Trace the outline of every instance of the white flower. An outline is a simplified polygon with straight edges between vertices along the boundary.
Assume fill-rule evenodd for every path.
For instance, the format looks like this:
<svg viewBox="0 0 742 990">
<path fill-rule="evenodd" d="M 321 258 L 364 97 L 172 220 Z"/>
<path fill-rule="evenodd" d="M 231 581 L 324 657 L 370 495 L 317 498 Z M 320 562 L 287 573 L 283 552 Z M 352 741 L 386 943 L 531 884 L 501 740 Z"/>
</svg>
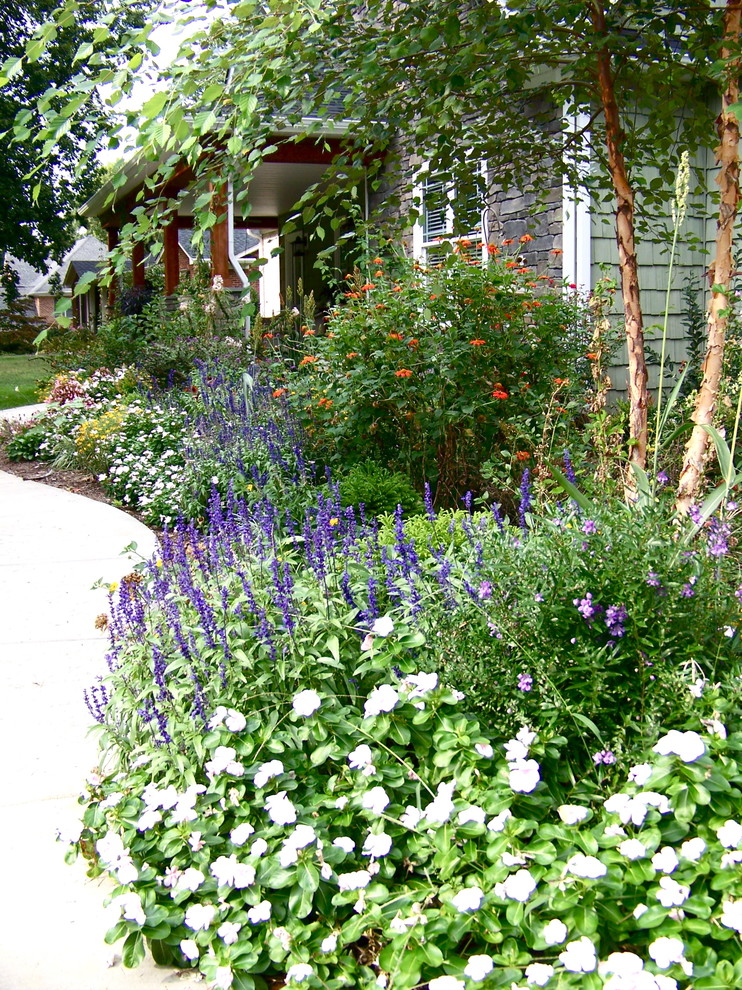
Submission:
<svg viewBox="0 0 742 990">
<path fill-rule="evenodd" d="M 376 619 L 371 626 L 371 631 L 372 633 L 381 637 L 388 637 L 394 630 L 394 621 L 388 616 L 383 616 Z"/>
<path fill-rule="evenodd" d="M 351 853 L 355 848 L 355 844 L 354 840 L 346 836 L 340 836 L 333 840 L 333 846 L 336 846 L 342 849 L 347 853 Z"/>
<path fill-rule="evenodd" d="M 354 751 L 349 754 L 348 759 L 349 766 L 353 769 L 362 769 L 373 763 L 373 755 L 371 749 L 367 744 L 361 744 Z"/>
<path fill-rule="evenodd" d="M 554 967 L 548 964 L 538 963 L 532 963 L 525 969 L 525 976 L 528 982 L 543 987 L 550 979 L 554 972 Z"/>
<path fill-rule="evenodd" d="M 123 798 L 123 793 L 119 792 L 113 792 L 106 797 L 100 804 L 99 806 L 102 810 L 115 807 Z M 68 841 L 75 842 L 79 840 L 79 833 L 76 838 L 71 839 Z M 80 829 L 82 829 L 82 823 L 80 823 Z"/>
<path fill-rule="evenodd" d="M 388 985 L 388 975 L 382 972 L 377 977 L 375 983 L 379 990 L 384 990 Z"/>
<path fill-rule="evenodd" d="M 730 851 L 722 855 L 720 862 L 720 866 L 722 869 L 726 869 L 739 863 L 742 862 L 742 851 Z"/>
<path fill-rule="evenodd" d="M 600 975 L 602 976 L 610 974 L 625 977 L 630 977 L 635 976 L 643 971 L 644 967 L 644 962 L 639 956 L 631 952 L 614 952 L 609 955 L 607 959 L 599 964 L 598 969 Z"/>
<path fill-rule="evenodd" d="M 692 685 L 688 685 L 688 690 L 692 697 L 699 699 L 703 696 L 704 689 L 707 681 L 703 678 L 697 678 Z"/>
<path fill-rule="evenodd" d="M 682 940 L 677 938 L 662 936 L 649 944 L 648 949 L 649 955 L 660 969 L 666 969 L 674 964 L 678 964 L 682 965 L 686 961 L 684 955 L 685 946 Z"/>
<path fill-rule="evenodd" d="M 659 882 L 660 890 L 656 895 L 657 898 L 664 907 L 677 907 L 683 904 L 690 894 L 690 887 L 679 884 L 669 876 L 663 876 Z"/>
<path fill-rule="evenodd" d="M 521 902 L 527 901 L 536 888 L 537 884 L 530 873 L 527 869 L 520 869 L 514 874 L 508 876 L 504 882 L 495 885 L 495 893 L 497 896 Z"/>
<path fill-rule="evenodd" d="M 512 739 L 504 744 L 506 760 L 510 762 L 525 760 L 528 756 L 529 748 L 523 743 L 516 739 Z"/>
<path fill-rule="evenodd" d="M 665 846 L 653 856 L 651 862 L 655 870 L 667 874 L 671 874 L 678 866 L 679 860 L 673 848 L 669 846 Z"/>
<path fill-rule="evenodd" d="M 428 983 L 429 990 L 465 990 L 465 982 L 452 976 L 441 976 L 430 980 Z"/>
<path fill-rule="evenodd" d="M 295 848 L 284 844 L 279 852 L 278 857 L 280 866 L 284 869 L 287 869 L 298 862 L 298 850 Z"/>
<path fill-rule="evenodd" d="M 230 839 L 233 844 L 237 846 L 243 845 L 249 837 L 255 831 L 252 825 L 248 822 L 244 822 L 234 828 L 230 833 Z"/>
<path fill-rule="evenodd" d="M 559 960 L 567 971 L 578 973 L 583 972 L 591 972 L 595 970 L 597 963 L 595 948 L 591 940 L 586 936 L 582 936 L 580 939 L 568 942 L 564 950 L 559 956 Z"/>
<path fill-rule="evenodd" d="M 242 731 L 246 725 L 246 717 L 238 711 L 234 709 L 228 709 L 225 721 L 225 725 L 228 730 L 236 733 Z"/>
<path fill-rule="evenodd" d="M 199 958 L 199 948 L 195 941 L 191 939 L 185 939 L 180 941 L 180 950 L 186 958 L 192 961 Z"/>
<path fill-rule="evenodd" d="M 646 854 L 647 850 L 643 843 L 637 839 L 627 839 L 618 845 L 618 850 L 622 855 L 631 860 L 643 858 Z"/>
<path fill-rule="evenodd" d="M 384 832 L 376 834 L 369 833 L 364 842 L 362 849 L 362 854 L 368 856 L 376 858 L 380 858 L 388 854 L 392 846 L 392 840 L 390 836 Z"/>
<path fill-rule="evenodd" d="M 310 717 L 321 705 L 321 699 L 317 692 L 309 688 L 298 693 L 293 699 L 292 706 L 294 712 L 304 717 Z"/>
<path fill-rule="evenodd" d="M 722 914 L 719 920 L 721 924 L 742 934 L 742 900 L 730 900 L 724 902 L 722 906 Z"/>
<path fill-rule="evenodd" d="M 626 833 L 622 826 L 615 824 L 607 826 L 604 830 L 604 835 L 607 837 L 611 837 L 622 838 L 626 836 Z"/>
<path fill-rule="evenodd" d="M 394 709 L 399 700 L 399 694 L 392 685 L 386 684 L 382 684 L 371 692 L 364 706 L 364 717 L 374 717 L 384 712 L 388 712 Z"/>
<path fill-rule="evenodd" d="M 249 856 L 260 857 L 268 850 L 268 844 L 266 840 L 262 838 L 257 838 L 252 844 L 249 850 Z"/>
<path fill-rule="evenodd" d="M 195 810 L 195 806 L 198 794 L 204 793 L 206 789 L 204 785 L 198 784 L 191 784 L 182 795 L 176 795 L 177 799 L 169 824 L 176 824 L 183 823 L 195 820 L 198 816 Z M 240 764 L 234 764 L 234 768 L 239 767 L 239 772 L 234 769 L 227 768 L 229 772 L 237 776 L 242 775 L 243 769 Z"/>
<path fill-rule="evenodd" d="M 677 755 L 683 762 L 690 763 L 705 755 L 705 745 L 700 735 L 692 731 L 681 732 L 677 730 L 671 730 L 665 736 L 661 737 L 653 748 L 653 751 L 661 755 Z"/>
<path fill-rule="evenodd" d="M 607 867 L 599 860 L 593 856 L 581 854 L 575 854 L 567 861 L 566 868 L 568 872 L 578 877 L 595 879 L 606 875 L 607 871 Z"/>
<path fill-rule="evenodd" d="M 532 792 L 540 781 L 539 764 L 534 760 L 520 760 L 510 764 L 509 781 L 511 789 L 516 792 L 527 793 Z"/>
<path fill-rule="evenodd" d="M 372 649 L 374 641 L 374 637 L 372 633 L 368 633 L 364 638 L 361 643 L 361 650 L 365 652 Z"/>
<path fill-rule="evenodd" d="M 285 977 L 287 983 L 292 982 L 300 983 L 307 979 L 311 978 L 314 974 L 313 968 L 309 964 L 299 963 L 291 966 L 287 971 Z"/>
<path fill-rule="evenodd" d="M 508 820 L 512 818 L 512 813 L 509 809 L 505 809 L 493 818 L 487 825 L 488 832 L 498 833 L 503 831 Z"/>
<path fill-rule="evenodd" d="M 656 986 L 657 990 L 678 990 L 678 985 L 676 980 L 663 974 L 655 974 L 653 978 Z M 647 990 L 655 990 L 651 986 Z M 620 990 L 620 988 L 615 988 L 615 990 Z"/>
<path fill-rule="evenodd" d="M 221 773 L 226 772 L 234 776 L 241 776 L 244 771 L 244 766 L 235 760 L 236 750 L 232 747 L 218 746 L 214 752 L 212 760 L 208 761 L 205 765 L 206 772 L 211 776 L 215 776 Z"/>
<path fill-rule="evenodd" d="M 475 751 L 481 756 L 485 758 L 492 758 L 494 754 L 493 747 L 488 743 L 477 743 L 474 747 Z M 475 956 L 471 959 L 478 959 L 478 956 Z M 486 958 L 490 958 L 488 955 Z"/>
<path fill-rule="evenodd" d="M 211 865 L 211 871 L 220 886 L 230 886 L 240 889 L 251 886 L 254 882 L 256 873 L 254 865 L 239 863 L 235 855 L 218 857 Z"/>
<path fill-rule="evenodd" d="M 159 810 L 148 808 L 141 814 L 136 826 L 138 831 L 145 831 L 150 829 L 162 820 L 162 814 Z"/>
<path fill-rule="evenodd" d="M 574 825 L 584 820 L 589 815 L 589 809 L 581 806 L 565 805 L 560 805 L 557 810 L 561 820 L 568 825 Z"/>
<path fill-rule="evenodd" d="M 336 951 L 338 940 L 338 936 L 336 933 L 332 933 L 322 941 L 320 948 L 323 953 L 330 953 Z"/>
<path fill-rule="evenodd" d="M 284 767 L 282 762 L 278 760 L 272 760 L 259 766 L 254 778 L 254 784 L 256 788 L 263 788 L 268 781 L 284 773 Z"/>
<path fill-rule="evenodd" d="M 484 898 L 484 892 L 477 886 L 467 887 L 458 892 L 451 900 L 452 906 L 462 913 L 479 910 Z"/>
<path fill-rule="evenodd" d="M 206 930 L 210 927 L 216 913 L 215 907 L 211 905 L 193 904 L 186 909 L 184 920 L 184 924 L 195 931 Z"/>
<path fill-rule="evenodd" d="M 485 813 L 482 808 L 475 806 L 471 806 L 459 812 L 458 819 L 458 824 L 462 825 L 471 822 L 479 824 L 484 824 L 485 818 Z"/>
<path fill-rule="evenodd" d="M 343 810 L 346 806 L 348 802 L 348 796 L 340 796 L 335 802 L 335 808 L 339 810 Z"/>
<path fill-rule="evenodd" d="M 724 824 L 716 830 L 717 837 L 722 845 L 727 848 L 734 849 L 742 842 L 742 826 L 736 820 L 727 820 Z"/>
<path fill-rule="evenodd" d="M 173 888 L 174 892 L 187 891 L 195 892 L 205 880 L 205 875 L 199 870 L 195 868 L 189 867 L 180 874 Z"/>
<path fill-rule="evenodd" d="M 527 861 L 526 857 L 519 854 L 518 855 L 514 855 L 506 851 L 501 856 L 501 864 L 509 868 L 516 866 L 525 865 Z"/>
<path fill-rule="evenodd" d="M 636 783 L 638 787 L 643 787 L 647 782 L 651 776 L 653 769 L 652 765 L 648 763 L 643 763 L 632 766 L 629 771 L 628 780 Z"/>
<path fill-rule="evenodd" d="M 287 797 L 285 790 L 267 798 L 264 807 L 269 817 L 275 824 L 282 825 L 293 824 L 296 820 L 297 816 L 296 811 L 292 803 Z"/>
<path fill-rule="evenodd" d="M 146 917 L 141 902 L 140 895 L 135 892 L 127 892 L 115 898 L 113 902 L 119 909 L 122 917 L 127 920 L 131 920 L 140 925 L 146 924 Z"/>
<path fill-rule="evenodd" d="M 423 812 L 414 806 L 407 806 L 404 813 L 400 818 L 400 823 L 409 829 L 415 829 L 423 816 Z"/>
<path fill-rule="evenodd" d="M 648 907 L 646 904 L 640 903 L 634 909 L 632 913 L 634 918 L 638 920 L 648 909 Z"/>
<path fill-rule="evenodd" d="M 233 974 L 230 966 L 217 966 L 213 985 L 216 990 L 229 990 L 229 988 L 233 982 Z"/>
<path fill-rule="evenodd" d="M 704 726 L 710 735 L 716 736 L 721 739 L 727 739 L 727 731 L 725 726 L 718 719 L 712 718 L 710 719 L 702 719 L 701 721 Z"/>
<path fill-rule="evenodd" d="M 258 905 L 254 906 L 247 911 L 247 917 L 251 924 L 257 924 L 261 922 L 266 922 L 270 919 L 272 907 L 271 902 L 267 900 L 263 900 Z"/>
<path fill-rule="evenodd" d="M 553 919 L 546 924 L 542 932 L 542 937 L 547 945 L 554 945 L 563 943 L 568 934 L 568 930 L 565 924 L 560 919 Z"/>
<path fill-rule="evenodd" d="M 371 789 L 363 794 L 361 803 L 363 808 L 371 811 L 375 814 L 380 815 L 390 803 L 390 799 L 383 787 L 378 786 Z"/>
<path fill-rule="evenodd" d="M 227 945 L 236 944 L 242 924 L 224 921 L 217 930 L 217 934 L 223 941 Z"/>
<path fill-rule="evenodd" d="M 350 872 L 338 875 L 338 886 L 341 891 L 350 891 L 363 889 L 371 882 L 371 874 L 366 870 L 359 870 L 361 871 Z"/>
<path fill-rule="evenodd" d="M 412 689 L 409 694 L 409 699 L 420 697 L 436 689 L 438 685 L 438 675 L 435 673 L 421 673 L 409 675 L 405 678 L 404 685 L 405 689 L 412 685 Z"/>
<path fill-rule="evenodd" d="M 492 957 L 485 954 L 475 955 L 470 957 L 464 969 L 464 975 L 476 982 L 484 980 L 487 975 L 492 972 L 494 965 Z"/>
<path fill-rule="evenodd" d="M 455 787 L 455 781 L 439 783 L 435 799 L 424 808 L 424 818 L 428 823 L 437 824 L 443 824 L 447 822 L 455 810 L 452 799 L 452 795 Z"/>
<path fill-rule="evenodd" d="M 694 862 L 698 861 L 706 850 L 706 843 L 701 837 L 697 837 L 689 839 L 682 843 L 680 850 L 680 854 L 683 859 Z"/>
<path fill-rule="evenodd" d="M 292 939 L 291 933 L 284 927 L 277 927 L 270 933 L 272 937 L 276 938 L 284 949 L 288 951 L 291 945 Z"/>
</svg>

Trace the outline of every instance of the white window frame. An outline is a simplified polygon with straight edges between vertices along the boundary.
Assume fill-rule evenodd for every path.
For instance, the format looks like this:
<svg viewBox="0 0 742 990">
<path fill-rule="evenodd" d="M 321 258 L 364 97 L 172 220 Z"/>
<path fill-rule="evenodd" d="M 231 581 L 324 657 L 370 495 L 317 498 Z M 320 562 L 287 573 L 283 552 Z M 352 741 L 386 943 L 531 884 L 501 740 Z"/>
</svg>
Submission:
<svg viewBox="0 0 742 990">
<path fill-rule="evenodd" d="M 576 188 L 570 184 L 565 175 L 562 191 L 562 276 L 567 285 L 576 285 L 579 291 L 589 292 L 592 287 L 591 207 L 588 193 L 582 188 Z M 565 107 L 564 116 L 567 131 L 574 134 L 584 130 L 590 121 L 588 115 L 583 113 L 571 115 L 567 113 Z M 584 175 L 589 169 L 589 162 L 580 168 Z"/>
<path fill-rule="evenodd" d="M 419 169 L 413 195 L 420 204 L 420 215 L 413 228 L 413 253 L 415 260 L 424 265 L 428 265 L 428 254 L 438 248 L 443 243 L 447 243 L 454 247 L 464 241 L 479 242 L 480 249 L 479 253 L 482 264 L 486 264 L 489 257 L 488 249 L 489 235 L 488 223 L 489 215 L 487 204 L 483 204 L 480 213 L 479 230 L 460 235 L 453 235 L 454 217 L 453 203 L 455 199 L 455 186 L 450 182 L 446 194 L 450 205 L 446 205 L 445 227 L 447 232 L 430 241 L 425 238 L 425 197 L 426 185 L 430 175 L 430 163 L 426 163 Z M 487 185 L 488 173 L 486 161 L 480 160 L 475 165 Z"/>
</svg>

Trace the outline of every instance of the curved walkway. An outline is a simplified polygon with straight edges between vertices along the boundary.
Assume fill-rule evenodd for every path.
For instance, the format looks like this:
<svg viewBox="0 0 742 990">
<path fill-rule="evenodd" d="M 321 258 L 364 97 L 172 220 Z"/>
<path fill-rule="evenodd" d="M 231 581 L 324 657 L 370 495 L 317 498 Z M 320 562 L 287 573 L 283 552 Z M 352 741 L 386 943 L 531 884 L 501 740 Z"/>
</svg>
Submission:
<svg viewBox="0 0 742 990">
<path fill-rule="evenodd" d="M 94 618 L 107 607 L 104 590 L 90 591 L 95 580 L 115 581 L 131 570 L 135 560 L 120 551 L 134 540 L 141 555 L 150 556 L 156 544 L 153 534 L 133 518 L 109 505 L 0 472 L 0 756 L 3 786 L 0 790 L 0 847 L 3 853 L 0 952 L 0 990 L 138 990 L 177 986 L 185 990 L 205 987 L 196 973 L 157 968 L 149 959 L 136 970 L 122 969 L 119 946 L 107 947 L 102 938 L 109 925 L 103 905 L 106 883 L 86 878 L 83 860 L 70 867 L 63 862 L 64 847 L 55 840 L 56 829 L 71 829 L 78 820 L 77 794 L 96 761 L 96 743 L 86 733 L 91 721 L 81 693 L 104 669 L 105 637 L 94 629 Z"/>
</svg>

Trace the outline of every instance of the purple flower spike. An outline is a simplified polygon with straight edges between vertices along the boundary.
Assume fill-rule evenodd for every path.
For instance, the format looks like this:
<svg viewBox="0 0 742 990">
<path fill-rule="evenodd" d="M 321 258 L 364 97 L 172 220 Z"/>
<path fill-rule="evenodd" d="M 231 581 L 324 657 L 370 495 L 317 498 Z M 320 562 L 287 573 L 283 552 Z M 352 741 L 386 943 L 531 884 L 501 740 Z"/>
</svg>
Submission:
<svg viewBox="0 0 742 990">
<path fill-rule="evenodd" d="M 526 692 L 531 692 L 533 685 L 533 679 L 530 674 L 521 672 L 518 676 L 518 682 L 517 686 L 519 691 Z"/>
</svg>

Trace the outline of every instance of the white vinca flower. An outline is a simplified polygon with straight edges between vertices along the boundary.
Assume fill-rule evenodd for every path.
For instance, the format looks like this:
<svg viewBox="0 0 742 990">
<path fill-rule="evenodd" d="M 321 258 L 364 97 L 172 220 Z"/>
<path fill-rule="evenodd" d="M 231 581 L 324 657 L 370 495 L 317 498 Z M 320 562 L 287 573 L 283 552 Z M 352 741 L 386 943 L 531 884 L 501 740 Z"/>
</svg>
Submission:
<svg viewBox="0 0 742 990">
<path fill-rule="evenodd" d="M 547 945 L 554 945 L 563 943 L 567 936 L 568 930 L 565 924 L 560 919 L 553 919 L 547 923 L 542 931 L 542 937 Z"/>
<path fill-rule="evenodd" d="M 715 830 L 720 843 L 726 848 L 733 849 L 739 846 L 742 841 L 742 826 L 735 820 L 727 820 L 724 825 Z"/>
<path fill-rule="evenodd" d="M 465 982 L 452 976 L 445 975 L 431 979 L 428 983 L 429 990 L 465 990 Z"/>
<path fill-rule="evenodd" d="M 267 900 L 263 900 L 251 908 L 247 912 L 247 917 L 251 924 L 257 924 L 263 922 L 267 922 L 271 916 L 272 907 L 271 902 Z"/>
<path fill-rule="evenodd" d="M 113 902 L 119 909 L 122 917 L 126 920 L 130 920 L 140 925 L 146 924 L 146 916 L 142 906 L 140 895 L 135 892 L 127 892 L 115 898 Z"/>
<path fill-rule="evenodd" d="M 578 877 L 594 879 L 605 876 L 607 872 L 607 868 L 600 860 L 593 856 L 581 854 L 575 854 L 567 861 L 566 868 L 568 872 Z"/>
<path fill-rule="evenodd" d="M 254 778 L 254 784 L 257 789 L 263 788 L 268 781 L 284 773 L 284 766 L 282 762 L 278 760 L 272 760 L 259 766 Z"/>
<path fill-rule="evenodd" d="M 287 798 L 285 790 L 277 794 L 269 796 L 266 800 L 264 807 L 269 817 L 275 824 L 282 825 L 292 824 L 296 821 L 297 815 L 293 803 Z"/>
<path fill-rule="evenodd" d="M 694 762 L 706 753 L 704 741 L 698 733 L 691 731 L 681 732 L 677 730 L 672 730 L 660 738 L 652 750 L 661 755 L 676 755 L 685 763 Z"/>
<path fill-rule="evenodd" d="M 392 848 L 392 840 L 390 836 L 384 832 L 375 834 L 370 832 L 366 838 L 362 850 L 363 855 L 375 858 L 380 858 L 386 856 Z"/>
<path fill-rule="evenodd" d="M 435 799 L 424 808 L 424 817 L 427 822 L 433 824 L 443 824 L 447 822 L 455 810 L 452 799 L 452 795 L 455 788 L 455 781 L 439 783 Z"/>
<path fill-rule="evenodd" d="M 408 689 L 411 689 L 408 698 L 411 699 L 422 696 L 436 689 L 438 685 L 438 675 L 435 673 L 427 673 L 421 672 L 417 674 L 408 675 L 403 682 L 403 686 Z"/>
<path fill-rule="evenodd" d="M 221 938 L 225 945 L 231 945 L 237 942 L 242 925 L 239 923 L 235 923 L 226 921 L 221 924 L 217 930 L 217 935 Z"/>
<path fill-rule="evenodd" d="M 294 698 L 292 704 L 293 711 L 304 717 L 310 717 L 321 705 L 321 699 L 317 692 L 310 689 L 299 692 Z"/>
<path fill-rule="evenodd" d="M 629 859 L 634 860 L 642 858 L 646 856 L 647 850 L 643 843 L 637 839 L 627 839 L 620 843 L 617 848 L 619 853 Z"/>
<path fill-rule="evenodd" d="M 236 750 L 232 747 L 218 746 L 214 752 L 212 760 L 206 762 L 205 769 L 208 775 L 212 777 L 225 772 L 233 776 L 241 776 L 244 772 L 244 767 L 239 762 L 235 760 Z"/>
<path fill-rule="evenodd" d="M 570 825 L 576 824 L 584 820 L 589 815 L 589 809 L 581 806 L 567 805 L 562 805 L 557 808 L 559 816 L 563 823 Z"/>
<path fill-rule="evenodd" d="M 214 981 L 213 985 L 216 990 L 229 990 L 233 982 L 233 973 L 230 966 L 216 966 Z"/>
<path fill-rule="evenodd" d="M 373 690 L 366 701 L 364 707 L 364 717 L 375 717 L 382 713 L 386 713 L 392 711 L 396 706 L 399 701 L 399 694 L 392 685 L 387 684 L 383 684 Z"/>
<path fill-rule="evenodd" d="M 532 963 L 525 969 L 525 976 L 529 984 L 533 984 L 541 987 L 545 986 L 550 979 L 554 972 L 554 967 L 548 964 L 538 963 Z"/>
<path fill-rule="evenodd" d="M 521 902 L 527 901 L 536 889 L 537 885 L 535 880 L 527 869 L 520 869 L 516 873 L 509 876 L 501 883 L 497 883 L 494 889 L 496 896 Z"/>
<path fill-rule="evenodd" d="M 266 840 L 262 838 L 257 838 L 252 844 L 249 850 L 249 855 L 255 857 L 262 857 L 268 848 L 268 844 Z"/>
<path fill-rule="evenodd" d="M 486 815 L 482 808 L 475 806 L 471 806 L 459 812 L 458 819 L 458 824 L 462 825 L 469 823 L 484 824 Z"/>
<path fill-rule="evenodd" d="M 465 887 L 451 898 L 451 903 L 459 912 L 464 913 L 478 910 L 481 906 L 484 900 L 484 892 L 477 886 Z"/>
<path fill-rule="evenodd" d="M 373 763 L 373 755 L 370 747 L 363 743 L 348 755 L 348 762 L 351 769 L 363 769 Z"/>
<path fill-rule="evenodd" d="M 173 888 L 174 893 L 185 891 L 195 892 L 205 880 L 205 876 L 200 870 L 190 867 L 180 874 Z"/>
<path fill-rule="evenodd" d="M 509 783 L 512 790 L 521 793 L 531 793 L 535 788 L 540 780 L 539 764 L 534 760 L 519 760 L 509 764 Z"/>
<path fill-rule="evenodd" d="M 634 977 L 643 972 L 644 968 L 644 962 L 639 956 L 631 952 L 615 952 L 610 954 L 606 960 L 599 963 L 598 971 L 601 976 L 611 975 L 626 978 L 627 982 L 631 984 L 630 978 Z"/>
<path fill-rule="evenodd" d="M 208 930 L 216 914 L 216 909 L 213 905 L 193 904 L 186 909 L 184 920 L 184 924 L 188 927 L 195 931 Z"/>
<path fill-rule="evenodd" d="M 324 953 L 330 953 L 336 951 L 338 940 L 338 934 L 333 933 L 324 938 L 320 946 L 321 951 Z"/>
<path fill-rule="evenodd" d="M 295 982 L 300 983 L 314 976 L 314 970 L 309 964 L 299 963 L 291 966 L 287 971 L 285 977 L 287 983 Z"/>
<path fill-rule="evenodd" d="M 666 846 L 653 855 L 651 862 L 654 869 L 665 874 L 671 874 L 677 867 L 679 863 L 679 859 L 673 848 L 669 846 Z"/>
<path fill-rule="evenodd" d="M 361 800 L 362 807 L 380 816 L 390 803 L 390 799 L 383 787 L 377 786 L 364 793 Z"/>
<path fill-rule="evenodd" d="M 493 971 L 494 963 L 492 956 L 485 954 L 471 956 L 468 960 L 464 970 L 464 975 L 475 982 L 481 982 Z"/>
<path fill-rule="evenodd" d="M 653 769 L 652 765 L 648 763 L 643 763 L 632 766 L 629 771 L 628 780 L 636 783 L 638 787 L 643 787 L 648 781 L 651 776 Z"/>
<path fill-rule="evenodd" d="M 376 619 L 371 626 L 371 632 L 375 635 L 379 636 L 383 638 L 388 637 L 394 630 L 394 621 L 388 616 L 383 616 Z"/>
<path fill-rule="evenodd" d="M 681 858 L 694 862 L 698 861 L 704 853 L 706 849 L 706 843 L 701 837 L 696 837 L 683 842 L 680 848 L 680 854 Z"/>
<path fill-rule="evenodd" d="M 730 900 L 723 901 L 722 910 L 722 914 L 719 919 L 721 924 L 742 934 L 742 900 Z"/>
<path fill-rule="evenodd" d="M 366 870 L 361 870 L 338 875 L 338 886 L 341 891 L 348 891 L 361 890 L 368 886 L 371 880 L 371 874 Z"/>
<path fill-rule="evenodd" d="M 230 839 L 233 844 L 237 846 L 242 846 L 255 831 L 253 827 L 250 823 L 244 822 L 234 828 L 230 833 Z"/>
<path fill-rule="evenodd" d="M 333 845 L 342 849 L 347 853 L 351 853 L 355 848 L 355 844 L 354 840 L 346 836 L 341 836 L 333 840 Z"/>
<path fill-rule="evenodd" d="M 423 817 L 423 812 L 419 809 L 413 806 L 408 805 L 405 810 L 404 814 L 399 819 L 401 824 L 408 829 L 415 829 L 420 821 Z"/>
<path fill-rule="evenodd" d="M 675 880 L 668 876 L 663 876 L 659 882 L 660 889 L 656 894 L 657 898 L 663 906 L 668 908 L 681 906 L 686 901 L 690 894 L 690 887 L 685 885 L 678 884 Z"/>
<path fill-rule="evenodd" d="M 493 758 L 494 752 L 492 745 L 488 743 L 476 743 L 474 748 L 478 755 L 482 756 L 484 758 Z M 473 958 L 480 958 L 478 957 L 470 957 Z"/>
<path fill-rule="evenodd" d="M 194 961 L 199 958 L 199 948 L 196 942 L 191 939 L 185 939 L 180 941 L 179 945 L 181 953 L 189 960 Z"/>
<path fill-rule="evenodd" d="M 666 969 L 675 964 L 679 964 L 685 969 L 688 962 L 685 958 L 684 954 L 685 948 L 683 941 L 677 938 L 662 936 L 648 945 L 648 954 L 660 969 Z"/>
<path fill-rule="evenodd" d="M 597 965 L 597 958 L 594 944 L 586 935 L 578 939 L 567 943 L 564 951 L 560 953 L 559 960 L 567 971 L 577 973 L 584 973 L 593 972 Z"/>
<path fill-rule="evenodd" d="M 251 886 L 255 882 L 256 871 L 253 865 L 238 862 L 235 853 L 228 857 L 222 856 L 213 861 L 211 865 L 211 871 L 220 886 L 229 886 L 241 889 Z"/>
<path fill-rule="evenodd" d="M 512 813 L 509 809 L 505 809 L 493 818 L 487 825 L 487 830 L 496 833 L 502 832 L 505 828 L 508 821 L 513 817 Z"/>
</svg>

